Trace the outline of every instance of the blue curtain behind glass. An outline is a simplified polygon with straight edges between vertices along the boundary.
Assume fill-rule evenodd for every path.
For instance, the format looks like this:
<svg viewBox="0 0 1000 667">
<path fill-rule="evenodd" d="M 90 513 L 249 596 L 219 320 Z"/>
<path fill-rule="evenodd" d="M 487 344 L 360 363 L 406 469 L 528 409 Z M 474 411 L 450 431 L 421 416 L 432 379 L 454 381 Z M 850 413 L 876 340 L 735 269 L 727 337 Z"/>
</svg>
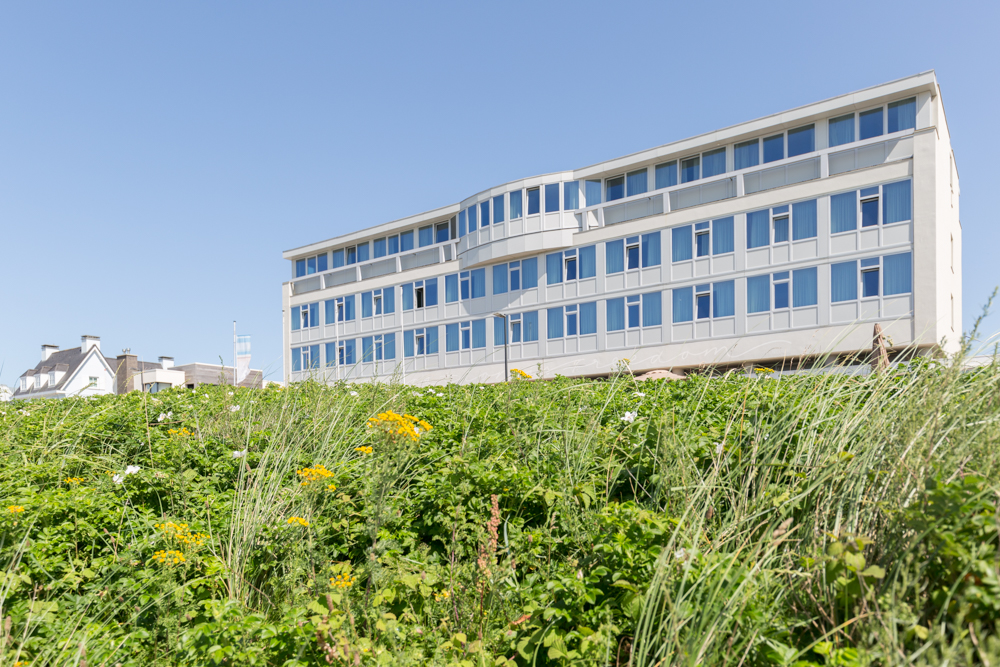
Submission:
<svg viewBox="0 0 1000 667">
<path fill-rule="evenodd" d="M 391 360 L 395 359 L 395 333 L 389 333 L 383 335 L 383 360 Z"/>
<path fill-rule="evenodd" d="M 523 326 L 522 337 L 524 342 L 532 342 L 538 340 L 538 311 L 531 311 L 522 314 L 522 328 Z"/>
<path fill-rule="evenodd" d="M 729 217 L 712 221 L 712 241 L 713 247 L 712 254 L 715 255 L 734 252 L 734 217 Z"/>
<path fill-rule="evenodd" d="M 654 326 L 662 324 L 662 292 L 654 292 L 648 293 L 642 295 L 642 326 Z"/>
<path fill-rule="evenodd" d="M 522 289 L 529 289 L 537 287 L 538 279 L 537 262 L 537 258 L 530 258 L 522 261 L 521 266 L 521 273 Z"/>
<path fill-rule="evenodd" d="M 459 284 L 458 274 L 452 274 L 445 277 L 445 291 L 446 303 L 450 303 L 457 302 L 459 298 L 458 292 Z"/>
<path fill-rule="evenodd" d="M 835 233 L 855 230 L 857 227 L 857 191 L 838 194 L 831 196 L 831 233 Z"/>
<path fill-rule="evenodd" d="M 547 284 L 551 285 L 563 282 L 562 269 L 562 252 L 546 255 L 546 270 Z"/>
<path fill-rule="evenodd" d="M 564 210 L 575 210 L 579 208 L 579 181 L 565 182 L 563 187 L 564 191 Z"/>
<path fill-rule="evenodd" d="M 812 200 L 798 203 L 792 205 L 793 219 L 793 241 L 808 238 L 813 238 L 817 236 L 817 200 Z"/>
<path fill-rule="evenodd" d="M 425 305 L 430 306 L 434 306 L 438 304 L 438 283 L 437 278 L 433 278 L 425 280 Z M 481 269 L 481 271 L 485 271 L 485 269 Z"/>
<path fill-rule="evenodd" d="M 726 317 L 735 315 L 735 298 L 734 281 L 726 281 L 713 284 L 713 317 Z"/>
<path fill-rule="evenodd" d="M 402 306 L 403 310 L 411 310 L 414 306 L 413 301 L 414 295 L 412 283 L 408 283 L 401 286 L 402 294 Z"/>
<path fill-rule="evenodd" d="M 350 321 L 355 320 L 355 295 L 350 295 L 344 298 L 344 304 L 345 320 Z"/>
<path fill-rule="evenodd" d="M 788 157 L 792 157 L 815 151 L 815 143 L 814 128 L 813 124 L 805 127 L 789 130 L 788 135 Z"/>
<path fill-rule="evenodd" d="M 481 319 L 472 321 L 472 348 L 484 348 L 486 345 L 485 319 Z"/>
<path fill-rule="evenodd" d="M 471 286 L 472 298 L 484 297 L 486 294 L 486 290 L 485 277 L 486 279 L 485 267 L 470 271 L 471 279 Z"/>
<path fill-rule="evenodd" d="M 389 314 L 394 312 L 394 287 L 387 287 L 382 289 L 383 299 L 383 314 Z"/>
<path fill-rule="evenodd" d="M 833 147 L 853 142 L 854 140 L 854 114 L 839 117 L 830 120 L 828 124 L 829 134 L 829 146 Z"/>
<path fill-rule="evenodd" d="M 414 330 L 405 330 L 403 336 L 404 357 L 414 357 Z"/>
<path fill-rule="evenodd" d="M 439 350 L 439 330 L 438 326 L 426 327 L 425 333 L 427 354 L 436 354 Z"/>
<path fill-rule="evenodd" d="M 725 173 L 726 169 L 726 148 L 719 149 L 704 153 L 702 157 L 702 177 L 707 178 L 716 175 Z"/>
<path fill-rule="evenodd" d="M 801 269 L 792 271 L 793 307 L 809 306 L 817 304 L 817 267 Z"/>
<path fill-rule="evenodd" d="M 510 206 L 510 219 L 512 220 L 520 218 L 523 214 L 522 209 L 522 203 L 523 191 L 520 190 L 511 192 L 509 196 Z"/>
<path fill-rule="evenodd" d="M 625 180 L 623 176 L 620 176 L 606 180 L 606 186 L 605 200 L 609 202 L 619 199 L 624 198 L 625 194 Z"/>
<path fill-rule="evenodd" d="M 299 348 L 292 348 L 292 368 L 293 372 L 302 371 L 301 349 Z"/>
<path fill-rule="evenodd" d="M 677 176 L 677 164 L 675 160 L 667 163 L 655 166 L 655 188 L 660 189 L 676 185 L 678 181 Z"/>
<path fill-rule="evenodd" d="M 882 108 L 880 108 L 861 113 L 859 117 L 860 139 L 862 140 L 883 135 L 883 117 Z"/>
<path fill-rule="evenodd" d="M 624 239 L 606 242 L 606 275 L 624 271 Z"/>
<path fill-rule="evenodd" d="M 770 275 L 747 277 L 747 313 L 755 313 L 770 311 Z"/>
<path fill-rule="evenodd" d="M 616 299 L 608 299 L 606 302 L 606 325 L 607 331 L 619 331 L 625 329 L 625 315 L 624 298 L 618 298 Z"/>
<path fill-rule="evenodd" d="M 325 318 L 325 324 L 334 324 L 336 315 L 336 307 L 335 300 L 329 300 L 324 303 Z"/>
<path fill-rule="evenodd" d="M 903 221 L 911 220 L 911 181 L 907 180 L 883 186 L 883 225 Z"/>
<path fill-rule="evenodd" d="M 672 290 L 672 323 L 689 322 L 693 320 L 693 287 L 687 287 L 685 288 L 677 288 Z"/>
<path fill-rule="evenodd" d="M 370 336 L 362 338 L 362 362 L 370 362 L 374 361 L 374 338 Z"/>
<path fill-rule="evenodd" d="M 373 312 L 372 292 L 366 292 L 361 294 L 361 314 L 362 318 L 371 317 Z"/>
<path fill-rule="evenodd" d="M 755 166 L 759 164 L 759 140 L 756 139 L 738 144 L 734 148 L 734 169 L 739 170 Z"/>
<path fill-rule="evenodd" d="M 588 302 L 579 305 L 580 319 L 580 334 L 595 334 L 597 331 L 597 302 Z"/>
<path fill-rule="evenodd" d="M 857 299 L 858 282 L 857 275 L 857 261 L 850 261 L 831 265 L 831 302 L 839 302 L 853 300 Z"/>
<path fill-rule="evenodd" d="M 556 212 L 560 210 L 559 193 L 559 184 L 545 184 L 545 210 L 547 213 L 552 212 Z"/>
<path fill-rule="evenodd" d="M 672 229 L 672 261 L 675 262 L 693 259 L 692 227 L 689 225 L 683 227 L 679 227 Z"/>
<path fill-rule="evenodd" d="M 386 238 L 376 239 L 373 244 L 373 254 L 374 258 L 378 258 L 382 257 L 386 255 Z"/>
<path fill-rule="evenodd" d="M 501 264 L 493 266 L 493 295 L 502 294 L 508 292 L 508 268 L 507 264 Z"/>
<path fill-rule="evenodd" d="M 488 200 L 479 204 L 480 209 L 479 222 L 481 228 L 487 227 L 490 223 L 490 204 L 489 200 Z"/>
<path fill-rule="evenodd" d="M 430 226 L 419 229 L 419 246 L 423 247 L 434 244 L 433 227 Z M 359 261 L 363 261 L 360 258 L 360 251 L 359 254 Z"/>
<path fill-rule="evenodd" d="M 301 326 L 300 310 L 300 306 L 294 306 L 291 311 L 291 330 L 296 331 L 300 330 Z"/>
<path fill-rule="evenodd" d="M 648 191 L 647 182 L 647 176 L 648 170 L 644 169 L 643 170 L 632 172 L 627 175 L 627 195 L 630 196 L 642 194 Z"/>
<path fill-rule="evenodd" d="M 883 256 L 884 283 L 883 290 L 886 296 L 912 292 L 912 260 L 911 253 Z"/>
<path fill-rule="evenodd" d="M 458 228 L 459 238 L 464 237 L 468 232 L 466 215 L 466 211 L 462 210 L 459 214 L 458 221 Z"/>
<path fill-rule="evenodd" d="M 532 188 L 527 191 L 527 214 L 532 215 L 540 213 L 540 195 L 541 191 L 540 188 Z"/>
<path fill-rule="evenodd" d="M 446 324 L 446 351 L 450 352 L 459 351 L 459 323 Z"/>
<path fill-rule="evenodd" d="M 658 231 L 642 235 L 641 242 L 641 263 L 643 268 L 654 266 L 659 266 L 661 263 L 661 239 L 660 232 Z"/>
<path fill-rule="evenodd" d="M 345 266 L 344 251 L 342 250 L 337 250 L 332 253 L 332 264 L 333 268 L 337 268 Z"/>
<path fill-rule="evenodd" d="M 399 234 L 400 244 L 400 251 L 403 252 L 413 249 L 413 231 L 410 231 Z M 470 226 L 470 230 L 474 227 Z"/>
<path fill-rule="evenodd" d="M 747 249 L 767 246 L 770 242 L 769 215 L 769 210 L 747 213 Z"/>
<path fill-rule="evenodd" d="M 888 105 L 888 133 L 915 128 L 916 108 L 916 102 L 914 97 L 909 99 L 892 103 Z"/>
<path fill-rule="evenodd" d="M 561 307 L 547 309 L 547 337 L 549 340 L 563 337 L 563 308 Z"/>
<path fill-rule="evenodd" d="M 476 229 L 478 221 L 477 209 L 476 205 L 473 205 L 467 209 L 468 214 L 469 228 L 470 233 Z"/>
<path fill-rule="evenodd" d="M 596 276 L 596 246 L 592 245 L 584 247 L 579 250 L 579 272 L 580 278 L 587 278 Z"/>
<path fill-rule="evenodd" d="M 335 343 L 325 343 L 325 351 L 326 367 L 333 367 L 337 359 L 337 353 Z"/>
<path fill-rule="evenodd" d="M 501 347 L 508 341 L 505 341 L 505 318 L 495 317 L 493 319 L 494 342 L 494 346 Z"/>
<path fill-rule="evenodd" d="M 357 246 L 357 262 L 363 262 L 368 261 L 369 257 L 369 244 L 366 242 Z"/>
<path fill-rule="evenodd" d="M 586 201 L 585 203 L 587 207 L 593 206 L 601 203 L 601 180 L 587 180 L 585 187 L 585 193 Z"/>
<path fill-rule="evenodd" d="M 504 195 L 498 195 L 493 198 L 493 224 L 504 222 Z"/>
<path fill-rule="evenodd" d="M 784 134 L 765 138 L 763 141 L 763 149 L 764 163 L 768 163 L 774 161 L 784 159 Z"/>
</svg>

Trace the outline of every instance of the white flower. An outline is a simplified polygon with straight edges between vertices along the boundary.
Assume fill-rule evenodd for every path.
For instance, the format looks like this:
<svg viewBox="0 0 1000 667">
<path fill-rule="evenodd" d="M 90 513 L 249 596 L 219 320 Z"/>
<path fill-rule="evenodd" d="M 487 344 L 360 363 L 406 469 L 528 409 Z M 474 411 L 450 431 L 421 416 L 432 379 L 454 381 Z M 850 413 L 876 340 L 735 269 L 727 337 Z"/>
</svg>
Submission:
<svg viewBox="0 0 1000 667">
<path fill-rule="evenodd" d="M 444 397 L 444 394 L 442 393 L 436 393 L 437 397 Z"/>
<path fill-rule="evenodd" d="M 30 412 L 27 411 L 22 409 L 19 409 L 18 412 L 20 414 L 23 416 L 30 416 Z"/>
<path fill-rule="evenodd" d="M 634 392 L 633 396 L 638 397 L 645 397 L 646 394 L 642 392 Z"/>
<path fill-rule="evenodd" d="M 167 414 L 167 418 L 172 418 L 173 413 L 171 412 L 173 411 L 169 411 Z"/>
<path fill-rule="evenodd" d="M 236 412 L 240 410 L 240 406 L 238 405 L 233 405 L 229 408 L 231 412 Z"/>
<path fill-rule="evenodd" d="M 235 393 L 231 391 L 229 392 L 228 393 L 229 396 L 233 396 L 234 394 Z"/>
<path fill-rule="evenodd" d="M 433 395 L 434 393 L 435 395 L 435 391 L 433 388 L 428 390 L 428 393 Z"/>
<path fill-rule="evenodd" d="M 675 559 L 683 561 L 688 559 L 688 555 L 686 549 L 682 548 L 676 551 L 674 555 Z"/>
<path fill-rule="evenodd" d="M 242 450 L 236 450 L 232 451 L 232 458 L 237 459 L 245 457 L 247 453 L 246 449 Z"/>
<path fill-rule="evenodd" d="M 127 475 L 136 474 L 140 471 L 140 467 L 135 465 L 131 465 L 126 468 L 124 474 Z"/>
<path fill-rule="evenodd" d="M 621 421 L 629 423 L 633 423 L 637 416 L 637 411 L 628 412 L 628 410 L 622 418 L 621 416 Z"/>
<path fill-rule="evenodd" d="M 350 394 L 352 397 L 356 397 L 359 395 L 358 392 L 354 391 L 351 391 Z"/>
<path fill-rule="evenodd" d="M 716 444 L 715 452 L 717 456 L 718 455 L 722 454 L 722 453 L 724 449 L 724 443 L 720 442 Z"/>
<path fill-rule="evenodd" d="M 158 422 L 163 422 L 167 417 L 168 416 L 164 413 L 161 413 L 158 418 Z"/>
<path fill-rule="evenodd" d="M 124 480 L 124 476 L 120 474 L 117 474 L 112 477 L 113 482 L 118 485 L 122 484 Z"/>
</svg>

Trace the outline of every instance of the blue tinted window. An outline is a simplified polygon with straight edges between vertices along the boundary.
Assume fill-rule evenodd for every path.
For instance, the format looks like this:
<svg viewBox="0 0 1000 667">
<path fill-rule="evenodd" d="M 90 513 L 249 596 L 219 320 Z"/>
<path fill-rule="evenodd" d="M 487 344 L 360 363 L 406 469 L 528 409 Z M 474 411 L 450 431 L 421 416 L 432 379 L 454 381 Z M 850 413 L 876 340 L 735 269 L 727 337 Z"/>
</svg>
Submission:
<svg viewBox="0 0 1000 667">
<path fill-rule="evenodd" d="M 710 236 L 709 232 L 700 232 L 695 235 L 696 256 L 701 257 L 710 255 Z"/>
<path fill-rule="evenodd" d="M 696 311 L 697 319 L 705 319 L 710 317 L 711 311 L 711 303 L 710 294 L 700 294 L 696 296 Z"/>
<path fill-rule="evenodd" d="M 718 255 L 733 252 L 735 248 L 734 231 L 734 216 L 729 217 L 712 221 L 712 255 Z"/>
<path fill-rule="evenodd" d="M 679 227 L 672 229 L 672 261 L 674 262 L 692 259 L 692 227 L 688 225 L 683 227 Z"/>
<path fill-rule="evenodd" d="M 357 249 L 357 262 L 364 262 L 369 260 L 369 245 L 367 242 L 362 244 L 358 244 Z"/>
<path fill-rule="evenodd" d="M 438 304 L 438 295 L 437 278 L 433 278 L 425 280 L 425 302 L 427 306 L 433 306 Z M 484 269 L 480 269 L 480 271 L 484 271 Z"/>
<path fill-rule="evenodd" d="M 350 247 L 346 249 L 346 261 L 349 266 L 357 262 L 357 247 Z"/>
<path fill-rule="evenodd" d="M 624 298 L 616 298 L 606 300 L 606 331 L 619 331 L 625 329 L 625 307 Z"/>
<path fill-rule="evenodd" d="M 777 135 L 763 139 L 763 162 L 767 163 L 779 160 L 784 159 L 784 135 Z"/>
<path fill-rule="evenodd" d="M 862 222 L 861 227 L 877 226 L 878 224 L 879 202 L 877 198 L 867 200 L 861 202 Z"/>
<path fill-rule="evenodd" d="M 641 242 L 642 268 L 654 266 L 659 266 L 661 263 L 661 236 L 659 231 L 654 232 L 642 235 Z"/>
<path fill-rule="evenodd" d="M 672 320 L 674 323 L 687 322 L 693 320 L 693 292 L 691 287 L 672 289 Z"/>
<path fill-rule="evenodd" d="M 789 222 L 788 217 L 779 217 L 774 219 L 773 223 L 774 235 L 774 243 L 787 242 L 789 239 Z"/>
<path fill-rule="evenodd" d="M 552 212 L 556 212 L 560 210 L 559 191 L 559 184 L 547 184 L 545 187 L 545 210 L 547 213 Z"/>
<path fill-rule="evenodd" d="M 862 140 L 883 135 L 883 112 L 882 107 L 861 113 L 859 117 L 859 132 L 861 141 Z"/>
<path fill-rule="evenodd" d="M 387 246 L 385 237 L 380 239 L 376 239 L 373 244 L 373 254 L 374 258 L 378 258 L 382 257 L 386 255 Z"/>
<path fill-rule="evenodd" d="M 345 266 L 345 259 L 344 252 L 342 249 L 340 250 L 333 251 L 332 256 L 332 264 L 333 268 L 337 268 Z"/>
<path fill-rule="evenodd" d="M 471 293 L 472 298 L 484 297 L 486 294 L 486 278 L 485 267 L 471 271 Z"/>
<path fill-rule="evenodd" d="M 775 309 L 782 309 L 787 308 L 789 304 L 788 291 L 788 281 L 776 282 L 774 285 L 774 297 Z"/>
<path fill-rule="evenodd" d="M 912 216 L 911 211 L 911 181 L 907 180 L 883 186 L 883 224 L 890 224 L 910 220 Z"/>
<path fill-rule="evenodd" d="M 597 302 L 581 303 L 579 308 L 580 312 L 580 333 L 584 335 L 597 333 Z"/>
<path fill-rule="evenodd" d="M 446 242 L 450 240 L 449 225 L 448 223 L 440 223 L 436 225 L 435 238 L 435 243 L 441 243 Z"/>
<path fill-rule="evenodd" d="M 831 233 L 836 233 L 855 230 L 857 227 L 857 191 L 831 195 Z"/>
<path fill-rule="evenodd" d="M 887 296 L 912 292 L 912 258 L 911 253 L 894 254 L 883 257 L 884 279 L 884 286 L 883 293 Z"/>
<path fill-rule="evenodd" d="M 467 209 L 468 215 L 469 229 L 470 233 L 475 230 L 478 226 L 477 206 L 473 205 Z"/>
<path fill-rule="evenodd" d="M 551 285 L 563 282 L 562 265 L 562 252 L 557 252 L 546 255 L 546 268 L 547 284 Z"/>
<path fill-rule="evenodd" d="M 648 184 L 647 182 L 648 170 L 643 169 L 628 173 L 626 178 L 627 188 L 627 196 L 642 194 L 648 191 Z"/>
<path fill-rule="evenodd" d="M 400 250 L 403 252 L 414 249 L 414 234 L 412 230 L 400 234 Z"/>
<path fill-rule="evenodd" d="M 563 337 L 563 308 L 561 307 L 547 309 L 547 337 L 549 340 Z"/>
<path fill-rule="evenodd" d="M 326 253 L 317 256 L 317 272 L 325 272 L 327 269 L 327 257 Z"/>
<path fill-rule="evenodd" d="M 504 195 L 498 195 L 493 198 L 493 224 L 504 222 Z"/>
<path fill-rule="evenodd" d="M 789 130 L 788 135 L 788 156 L 793 157 L 815 151 L 815 134 L 813 125 L 803 127 Z"/>
<path fill-rule="evenodd" d="M 681 182 L 684 183 L 700 179 L 700 159 L 698 155 L 681 161 Z"/>
<path fill-rule="evenodd" d="M 829 136 L 829 146 L 833 147 L 853 142 L 855 132 L 854 113 L 832 119 L 828 122 Z"/>
<path fill-rule="evenodd" d="M 770 287 L 771 281 L 768 275 L 747 277 L 747 312 L 748 314 L 770 311 Z"/>
<path fill-rule="evenodd" d="M 726 173 L 726 148 L 721 148 L 716 150 L 704 153 L 702 157 L 702 176 L 706 178 L 720 174 Z"/>
<path fill-rule="evenodd" d="M 903 130 L 915 128 L 916 106 L 915 98 L 909 98 L 909 99 L 892 103 L 888 105 L 888 132 L 891 133 Z"/>
<path fill-rule="evenodd" d="M 399 252 L 399 236 L 393 236 L 388 238 L 388 254 L 390 255 L 395 254 Z"/>
<path fill-rule="evenodd" d="M 586 183 L 585 195 L 586 199 L 585 203 L 587 207 L 602 203 L 601 194 L 601 180 L 588 180 Z"/>
<path fill-rule="evenodd" d="M 302 277 L 306 275 L 306 263 L 305 259 L 301 259 L 295 261 L 295 277 Z"/>
<path fill-rule="evenodd" d="M 735 145 L 734 150 L 734 167 L 736 170 L 743 169 L 759 165 L 759 140 L 756 139 L 744 142 Z"/>
<path fill-rule="evenodd" d="M 564 204 L 564 210 L 577 210 L 579 207 L 579 182 L 577 181 L 565 182 L 563 186 Z"/>
<path fill-rule="evenodd" d="M 508 292 L 508 269 L 507 264 L 501 264 L 493 266 L 493 295 L 502 294 Z"/>
<path fill-rule="evenodd" d="M 865 297 L 879 296 L 879 270 L 875 269 L 862 271 L 861 275 L 862 279 L 862 296 Z"/>
<path fill-rule="evenodd" d="M 480 227 L 487 227 L 490 223 L 490 203 L 489 200 L 479 203 L 480 214 L 479 219 L 480 223 Z"/>
<path fill-rule="evenodd" d="M 596 246 L 592 245 L 584 247 L 579 250 L 579 270 L 580 278 L 587 278 L 596 276 Z"/>
<path fill-rule="evenodd" d="M 450 303 L 457 302 L 459 298 L 458 291 L 459 287 L 458 274 L 453 274 L 445 276 L 445 302 Z"/>
<path fill-rule="evenodd" d="M 655 188 L 660 189 L 673 186 L 678 183 L 677 166 L 677 161 L 672 161 L 664 164 L 657 165 L 655 169 Z"/>
<path fill-rule="evenodd" d="M 800 269 L 792 272 L 793 292 L 793 306 L 797 307 L 817 305 L 817 267 L 810 268 Z"/>
<path fill-rule="evenodd" d="M 296 331 L 300 330 L 301 326 L 301 322 L 300 313 L 301 308 L 298 306 L 296 306 L 291 309 L 291 330 Z"/>
<path fill-rule="evenodd" d="M 857 298 L 857 261 L 850 261 L 831 265 L 831 301 L 834 302 L 853 300 Z"/>
<path fill-rule="evenodd" d="M 817 236 L 817 200 L 811 200 L 797 203 L 792 206 L 793 212 L 793 232 L 792 236 L 793 240 L 799 240 L 809 238 L 813 238 Z"/>
<path fill-rule="evenodd" d="M 521 280 L 523 289 L 531 289 L 537 287 L 538 279 L 538 271 L 537 267 L 538 259 L 534 257 L 521 261 Z"/>
<path fill-rule="evenodd" d="M 713 284 L 713 317 L 726 317 L 735 315 L 735 298 L 734 281 L 726 281 Z"/>
<path fill-rule="evenodd" d="M 459 323 L 446 324 L 446 351 L 450 352 L 459 351 Z"/>
<path fill-rule="evenodd" d="M 606 242 L 606 274 L 611 274 L 624 271 L 624 239 L 618 239 L 618 240 Z"/>
<path fill-rule="evenodd" d="M 625 197 L 625 177 L 623 176 L 607 179 L 605 190 L 605 201 L 614 201 Z"/>
<path fill-rule="evenodd" d="M 540 195 L 540 188 L 535 188 L 527 189 L 527 215 L 534 215 L 540 213 L 541 208 Z"/>
<path fill-rule="evenodd" d="M 654 326 L 662 324 L 662 292 L 654 292 L 648 293 L 642 295 L 642 326 Z"/>
<path fill-rule="evenodd" d="M 522 209 L 522 195 L 523 191 L 520 190 L 509 193 L 510 207 L 510 220 L 521 218 L 523 214 Z"/>
<path fill-rule="evenodd" d="M 749 249 L 766 246 L 770 244 L 769 221 L 769 210 L 747 213 L 747 248 Z"/>
<path fill-rule="evenodd" d="M 306 259 L 306 267 L 307 265 L 306 274 L 308 275 L 316 273 L 316 257 L 311 257 Z"/>
</svg>

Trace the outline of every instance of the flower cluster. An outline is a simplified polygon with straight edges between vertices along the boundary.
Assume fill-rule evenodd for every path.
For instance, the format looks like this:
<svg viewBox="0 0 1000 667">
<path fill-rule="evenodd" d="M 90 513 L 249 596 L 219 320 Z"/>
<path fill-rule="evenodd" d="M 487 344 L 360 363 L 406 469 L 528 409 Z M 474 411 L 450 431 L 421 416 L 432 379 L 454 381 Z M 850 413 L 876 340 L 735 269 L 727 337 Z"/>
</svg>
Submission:
<svg viewBox="0 0 1000 667">
<path fill-rule="evenodd" d="M 180 428 L 182 429 L 168 429 L 168 435 L 174 435 L 184 437 L 192 435 L 192 432 L 185 427 Z"/>
<path fill-rule="evenodd" d="M 76 477 L 69 477 L 63 480 L 65 483 L 71 485 L 78 485 L 84 482 L 85 480 L 84 478 Z"/>
<path fill-rule="evenodd" d="M 164 420 L 172 418 L 173 413 L 172 412 L 169 412 L 165 413 L 161 413 L 158 417 L 157 421 L 159 422 L 163 422 Z"/>
<path fill-rule="evenodd" d="M 638 415 L 638 411 L 626 411 L 625 415 L 621 417 L 621 421 L 628 423 L 633 423 Z"/>
<path fill-rule="evenodd" d="M 754 369 L 754 372 L 758 374 L 769 374 L 774 373 L 774 369 L 762 367 L 758 367 Z"/>
<path fill-rule="evenodd" d="M 7 508 L 9 513 L 13 514 L 17 514 L 22 513 L 25 511 L 23 506 L 17 505 L 12 505 Z"/>
<path fill-rule="evenodd" d="M 391 436 L 400 436 L 407 437 L 416 442 L 420 437 L 421 433 L 431 430 L 432 426 L 427 422 L 412 415 L 406 414 L 401 415 L 391 411 L 387 411 L 369 419 L 367 424 L 369 428 L 380 428 Z"/>
<path fill-rule="evenodd" d="M 162 564 L 164 563 L 169 564 L 179 564 L 187 561 L 182 552 L 175 550 L 159 550 L 153 554 L 153 559 Z"/>
<path fill-rule="evenodd" d="M 297 471 L 297 473 L 302 479 L 301 485 L 306 486 L 313 482 L 320 481 L 326 478 L 332 477 L 333 473 L 327 469 L 322 464 L 318 464 L 311 468 L 305 468 Z"/>
<path fill-rule="evenodd" d="M 353 450 L 362 454 L 373 454 L 373 446 L 359 446 Z"/>
<path fill-rule="evenodd" d="M 327 487 L 327 490 L 331 492 L 336 491 L 337 487 L 333 484 L 329 484 Z"/>
<path fill-rule="evenodd" d="M 167 522 L 163 524 L 155 524 L 154 527 L 161 530 L 167 538 L 189 547 L 198 547 L 202 546 L 205 540 L 209 538 L 209 535 L 202 533 L 191 533 L 187 523 L 181 523 Z"/>
<path fill-rule="evenodd" d="M 449 599 L 450 595 L 449 591 L 443 590 L 434 594 L 435 600 L 439 602 Z"/>
<path fill-rule="evenodd" d="M 515 368 L 510 371 L 511 379 L 532 379 L 531 375 L 520 369 Z"/>
<path fill-rule="evenodd" d="M 348 574 L 340 574 L 330 578 L 331 587 L 343 589 L 350 588 L 353 584 L 356 578 Z"/>
<path fill-rule="evenodd" d="M 123 483 L 125 479 L 128 475 L 137 474 L 140 470 L 140 466 L 130 465 L 125 470 L 123 473 L 113 475 L 112 479 L 114 483 L 119 485 Z"/>
<path fill-rule="evenodd" d="M 309 522 L 303 518 L 293 516 L 288 519 L 287 522 L 290 525 L 297 524 L 303 527 L 309 527 Z"/>
</svg>

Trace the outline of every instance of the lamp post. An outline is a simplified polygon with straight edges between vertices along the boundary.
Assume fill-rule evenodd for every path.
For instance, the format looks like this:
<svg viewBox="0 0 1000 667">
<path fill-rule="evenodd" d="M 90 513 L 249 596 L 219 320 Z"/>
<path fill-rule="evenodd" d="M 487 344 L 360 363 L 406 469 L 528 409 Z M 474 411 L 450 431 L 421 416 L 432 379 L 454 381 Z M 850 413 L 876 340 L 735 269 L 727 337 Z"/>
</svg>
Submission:
<svg viewBox="0 0 1000 667">
<path fill-rule="evenodd" d="M 508 358 L 508 324 L 507 315 L 500 313 L 494 313 L 494 316 L 503 319 L 504 325 L 504 369 L 505 373 L 504 376 L 505 382 L 509 381 Z"/>
</svg>

